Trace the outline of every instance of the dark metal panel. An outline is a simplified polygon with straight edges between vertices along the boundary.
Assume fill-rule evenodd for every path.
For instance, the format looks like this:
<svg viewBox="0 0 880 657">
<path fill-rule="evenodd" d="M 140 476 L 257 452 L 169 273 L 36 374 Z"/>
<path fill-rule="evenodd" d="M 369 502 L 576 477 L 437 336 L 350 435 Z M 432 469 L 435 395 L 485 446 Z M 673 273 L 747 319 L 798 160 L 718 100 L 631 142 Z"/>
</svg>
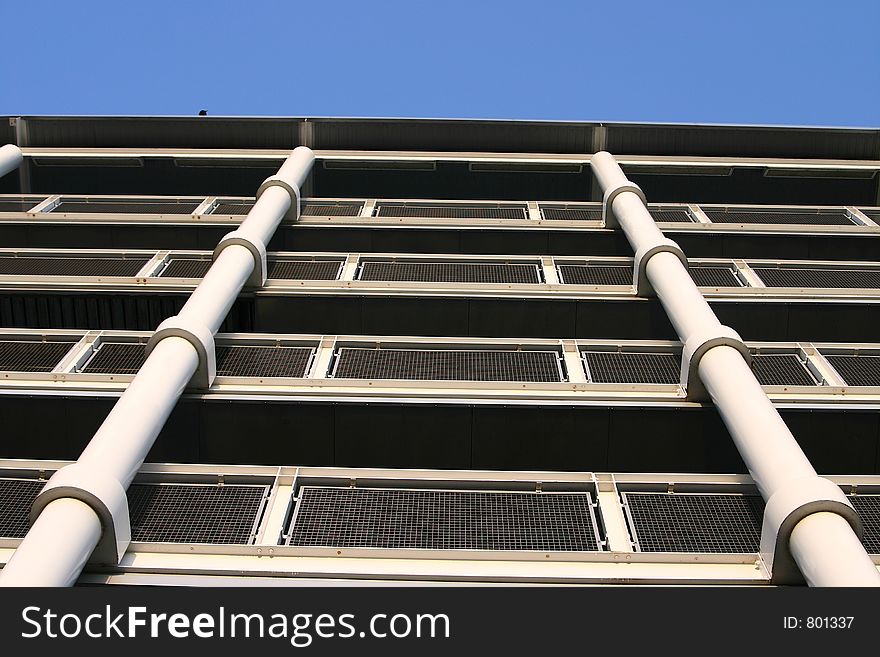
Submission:
<svg viewBox="0 0 880 657">
<path fill-rule="evenodd" d="M 610 285 L 633 286 L 633 271 L 632 266 L 620 265 L 558 265 L 561 282 L 565 284 L 586 285 Z"/>
<path fill-rule="evenodd" d="M 50 212 L 63 213 L 139 214 L 168 214 L 191 215 L 201 202 L 186 200 L 176 201 L 172 199 L 155 200 L 141 199 L 83 199 L 74 197 L 71 201 L 62 198 L 62 202 Z"/>
<path fill-rule="evenodd" d="M 5 478 L 0 478 L 0 538 L 23 538 L 30 526 L 29 513 L 33 504 L 46 482 L 42 480 Z"/>
<path fill-rule="evenodd" d="M 626 492 L 622 496 L 630 530 L 638 551 L 647 552 L 751 553 L 759 551 L 764 504 L 760 496 L 735 494 L 647 493 Z"/>
<path fill-rule="evenodd" d="M 689 274 L 697 286 L 708 287 L 742 287 L 742 284 L 735 274 L 733 267 L 709 266 L 705 266 L 693 265 L 689 267 Z"/>
<path fill-rule="evenodd" d="M 880 356 L 868 355 L 842 355 L 826 354 L 826 359 L 844 379 L 848 385 L 857 386 L 880 386 Z"/>
<path fill-rule="evenodd" d="M 63 358 L 71 349 L 75 343 L 71 342 L 50 342 L 18 340 L 14 341 L 0 341 L 0 371 L 37 372 L 50 372 Z"/>
<path fill-rule="evenodd" d="M 597 383 L 634 383 L 657 384 L 679 384 L 681 373 L 681 360 L 679 354 L 667 353 L 588 351 L 581 352 L 587 364 L 590 381 Z"/>
<path fill-rule="evenodd" d="M 849 495 L 849 500 L 858 513 L 862 521 L 864 530 L 864 534 L 862 538 L 862 542 L 869 554 L 880 554 L 880 495 Z"/>
<path fill-rule="evenodd" d="M 827 288 L 875 289 L 880 288 L 880 269 L 858 268 L 838 269 L 828 268 L 756 267 L 752 268 L 766 285 L 770 287 Z"/>
<path fill-rule="evenodd" d="M 158 275 L 165 278 L 203 278 L 214 261 L 200 258 L 179 258 L 175 257 L 170 260 L 167 265 Z"/>
<path fill-rule="evenodd" d="M 315 349 L 310 347 L 284 347 L 274 346 L 216 346 L 216 372 L 218 376 L 261 377 L 287 377 L 300 378 L 305 376 Z"/>
<path fill-rule="evenodd" d="M 412 281 L 429 282 L 537 284 L 542 282 L 536 265 L 532 264 L 449 262 L 400 261 L 392 262 L 368 261 L 361 264 L 359 280 L 372 281 Z"/>
<path fill-rule="evenodd" d="M 793 208 L 784 210 L 751 208 L 747 209 L 736 208 L 722 210 L 704 209 L 705 213 L 713 223 L 806 225 L 855 225 L 842 208 L 837 211 L 797 209 Z"/>
<path fill-rule="evenodd" d="M 819 384 L 797 355 L 793 354 L 754 354 L 752 358 L 751 369 L 761 385 L 802 386 L 813 386 Z"/>
<path fill-rule="evenodd" d="M 303 546 L 452 550 L 598 551 L 597 531 L 589 493 L 550 493 L 440 490 L 302 487 L 291 530 L 288 545 Z"/>
<path fill-rule="evenodd" d="M 467 219 L 517 219 L 524 220 L 528 218 L 528 212 L 525 205 L 517 207 L 499 207 L 487 205 L 481 205 L 467 206 L 456 204 L 445 205 L 441 204 L 398 204 L 381 202 L 377 204 L 376 216 L 381 217 L 434 218 Z"/>
<path fill-rule="evenodd" d="M 0 256 L 0 274 L 4 275 L 75 276 L 108 276 L 133 277 L 149 260 L 145 258 L 104 258 L 76 257 Z"/>
<path fill-rule="evenodd" d="M 338 278 L 344 263 L 344 259 L 312 260 L 272 260 L 268 261 L 267 278 L 272 279 L 301 280 L 334 280 Z"/>
</svg>

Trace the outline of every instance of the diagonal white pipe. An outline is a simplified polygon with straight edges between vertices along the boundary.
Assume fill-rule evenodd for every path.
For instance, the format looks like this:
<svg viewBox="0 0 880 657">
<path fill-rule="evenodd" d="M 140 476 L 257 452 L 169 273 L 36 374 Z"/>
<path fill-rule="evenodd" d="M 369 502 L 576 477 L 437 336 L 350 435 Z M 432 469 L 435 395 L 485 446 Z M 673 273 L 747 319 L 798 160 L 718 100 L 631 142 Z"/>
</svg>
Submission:
<svg viewBox="0 0 880 657">
<path fill-rule="evenodd" d="M 23 161 L 22 152 L 16 145 L 8 144 L 0 147 L 0 177 L 18 168 Z"/>
</svg>

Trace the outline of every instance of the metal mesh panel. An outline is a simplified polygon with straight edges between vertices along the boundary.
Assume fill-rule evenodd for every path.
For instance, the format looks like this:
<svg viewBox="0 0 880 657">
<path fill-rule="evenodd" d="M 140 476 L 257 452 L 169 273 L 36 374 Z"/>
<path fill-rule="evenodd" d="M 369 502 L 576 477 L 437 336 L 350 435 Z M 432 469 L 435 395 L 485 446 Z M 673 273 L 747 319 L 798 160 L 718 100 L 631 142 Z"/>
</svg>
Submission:
<svg viewBox="0 0 880 657">
<path fill-rule="evenodd" d="M 145 258 L 136 259 L 79 257 L 75 258 L 64 257 L 26 256 L 14 257 L 0 256 L 0 275 L 40 275 L 63 276 L 112 276 L 129 277 L 133 276 L 149 261 Z"/>
<path fill-rule="evenodd" d="M 560 281 L 565 284 L 584 285 L 622 285 L 631 286 L 633 282 L 633 271 L 631 266 L 603 265 L 558 265 Z"/>
<path fill-rule="evenodd" d="M 189 258 L 172 258 L 158 276 L 169 278 L 203 278 L 212 264 L 212 260 Z"/>
<path fill-rule="evenodd" d="M 219 215 L 246 215 L 253 207 L 256 201 L 219 201 L 210 214 Z"/>
<path fill-rule="evenodd" d="M 0 371 L 35 372 L 51 372 L 70 350 L 74 343 L 70 342 L 4 341 L 0 341 Z"/>
<path fill-rule="evenodd" d="M 52 212 L 63 213 L 154 214 L 176 214 L 191 215 L 201 202 L 188 200 L 178 202 L 167 200 L 159 200 L 153 201 L 140 199 L 136 200 L 113 199 L 63 200 Z"/>
<path fill-rule="evenodd" d="M 759 495 L 662 493 L 629 493 L 622 494 L 633 539 L 641 552 L 755 553 L 759 550 L 764 503 Z"/>
<path fill-rule="evenodd" d="M 338 378 L 367 379 L 493 381 L 556 382 L 562 381 L 558 356 L 555 352 L 541 351 L 502 351 L 480 350 L 460 351 L 450 350 L 339 348 L 334 376 Z"/>
<path fill-rule="evenodd" d="M 260 377 L 304 377 L 315 349 L 307 347 L 252 346 L 216 346 L 216 372 L 218 376 Z"/>
<path fill-rule="evenodd" d="M 0 478 L 0 538 L 23 538 L 30 526 L 29 519 L 30 508 L 46 482 L 38 480 Z"/>
<path fill-rule="evenodd" d="M 336 280 L 345 261 L 343 260 L 268 260 L 267 278 L 272 279 L 301 280 Z"/>
<path fill-rule="evenodd" d="M 501 283 L 527 284 L 541 282 L 536 265 L 527 264 L 447 262 L 364 262 L 361 268 L 360 280 L 375 281 L 413 281 L 434 282 Z"/>
<path fill-rule="evenodd" d="M 82 369 L 82 372 L 89 373 L 114 374 L 136 374 L 143 364 L 146 358 L 146 345 L 139 343 L 108 343 L 100 343 L 98 350 L 88 361 Z"/>
<path fill-rule="evenodd" d="M 818 384 L 807 368 L 795 354 L 754 354 L 752 358 L 751 369 L 761 385 L 775 385 L 790 386 L 794 385 L 811 386 Z"/>
<path fill-rule="evenodd" d="M 691 277 L 697 286 L 710 287 L 741 287 L 742 285 L 731 267 L 715 266 L 689 266 L 689 272 Z"/>
<path fill-rule="evenodd" d="M 649 212 L 656 222 L 685 223 L 692 223 L 693 221 L 686 209 L 653 209 L 649 208 Z"/>
<path fill-rule="evenodd" d="M 44 200 L 44 198 L 26 199 L 12 199 L 6 198 L 4 199 L 0 199 L 0 212 L 27 212 Z"/>
<path fill-rule="evenodd" d="M 515 207 L 441 205 L 437 204 L 427 205 L 395 205 L 377 204 L 377 217 L 432 218 L 471 219 L 528 219 L 527 206 Z"/>
<path fill-rule="evenodd" d="M 552 551 L 598 551 L 595 522 L 591 510 L 591 499 L 588 493 L 528 493 L 473 491 L 366 489 L 355 488 L 302 487 L 288 543 L 293 546 L 452 550 L 529 550 Z"/>
<path fill-rule="evenodd" d="M 713 223 L 773 224 L 812 225 L 853 225 L 853 221 L 849 218 L 844 210 L 828 212 L 801 210 L 770 209 L 740 210 L 729 211 L 708 209 L 704 208 L 705 213 Z"/>
<path fill-rule="evenodd" d="M 880 495 L 849 495 L 849 500 L 861 518 L 864 529 L 864 533 L 862 538 L 862 542 L 866 550 L 870 554 L 880 554 Z"/>
<path fill-rule="evenodd" d="M 545 220 L 593 221 L 598 222 L 602 222 L 602 208 L 568 207 L 550 207 L 541 205 L 542 215 Z"/>
<path fill-rule="evenodd" d="M 659 353 L 584 351 L 583 356 L 589 370 L 590 380 L 595 383 L 633 383 L 656 384 L 679 384 L 681 361 L 679 355 L 670 353 Z"/>
<path fill-rule="evenodd" d="M 128 494 L 133 541 L 153 542 L 229 544 L 243 544 L 250 543 L 268 491 L 267 486 L 235 485 L 136 484 L 129 488 Z"/>
<path fill-rule="evenodd" d="M 364 203 L 358 202 L 356 203 L 347 203 L 329 204 L 307 203 L 302 204 L 301 209 L 301 216 L 359 216 Z"/>
<path fill-rule="evenodd" d="M 862 212 L 872 220 L 876 222 L 880 222 L 880 210 L 862 210 Z"/>
<path fill-rule="evenodd" d="M 880 270 L 861 269 L 801 268 L 767 268 L 753 267 L 753 269 L 768 287 L 828 288 L 875 289 L 880 288 Z"/>
<path fill-rule="evenodd" d="M 826 359 L 843 378 L 848 385 L 857 386 L 880 386 L 880 356 L 862 355 L 826 355 Z"/>
</svg>

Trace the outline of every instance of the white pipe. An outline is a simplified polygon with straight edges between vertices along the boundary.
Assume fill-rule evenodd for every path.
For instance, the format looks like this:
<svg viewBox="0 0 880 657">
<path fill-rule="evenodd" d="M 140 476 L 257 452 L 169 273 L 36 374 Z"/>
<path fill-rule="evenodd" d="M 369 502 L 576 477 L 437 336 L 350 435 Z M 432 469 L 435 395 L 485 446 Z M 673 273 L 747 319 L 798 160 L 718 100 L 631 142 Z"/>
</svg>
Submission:
<svg viewBox="0 0 880 657">
<path fill-rule="evenodd" d="M 880 572 L 867 554 L 846 520 L 838 514 L 829 512 L 818 512 L 808 516 L 795 525 L 790 538 L 789 547 L 809 586 L 832 587 L 856 587 L 877 586 L 880 581 Z"/>
<path fill-rule="evenodd" d="M 1 586 L 16 587 L 29 586 L 72 586 L 90 556 L 101 535 L 101 525 L 97 514 L 84 502 L 70 498 L 61 498 L 51 502 L 46 506 L 6 565 L 0 573 Z"/>
<path fill-rule="evenodd" d="M 707 350 L 699 362 L 698 373 L 727 427 L 762 496 L 767 500 L 791 480 L 818 476 L 814 469 L 739 352 L 731 346 L 717 346 Z M 870 559 L 848 522 L 835 514 L 823 512 L 813 514 L 800 522 L 797 540 L 792 534 L 789 548 L 810 585 L 847 585 L 855 581 L 865 585 L 880 586 L 880 573 L 870 563 Z M 645 273 L 683 343 L 695 335 L 711 336 L 714 329 L 722 330 L 722 325 L 690 277 L 676 254 L 662 251 L 651 256 L 645 267 Z M 639 196 L 631 190 L 632 186 L 615 160 L 608 152 L 596 153 L 591 162 L 593 172 L 603 191 L 624 188 L 614 199 L 611 208 L 634 251 L 639 252 L 663 243 L 665 239 Z M 832 521 L 826 518 L 807 523 L 813 516 L 833 516 L 837 519 Z M 834 537 L 825 537 L 822 532 L 832 532 Z"/>
<path fill-rule="evenodd" d="M 184 337 L 168 336 L 157 343 L 139 371 L 78 459 L 78 463 L 90 465 L 117 479 L 125 489 L 129 486 L 181 395 L 199 366 L 199 356 L 195 347 Z M 84 503 L 68 498 L 62 498 L 47 505 L 0 575 L 0 586 L 25 585 L 68 586 L 75 581 L 101 537 L 100 522 L 96 514 Z M 255 266 L 254 256 L 248 248 L 239 244 L 231 244 L 221 251 L 178 315 L 184 324 L 189 320 L 216 333 Z M 315 160 L 311 149 L 300 147 L 294 150 L 273 178 L 283 183 L 270 186 L 265 189 L 239 228 L 238 233 L 266 245 L 291 206 L 291 190 L 297 194 Z M 75 503 L 79 511 L 69 520 L 77 527 L 60 533 L 46 529 L 51 524 L 45 517 L 57 517 L 60 501 Z"/>
<path fill-rule="evenodd" d="M 22 152 L 16 145 L 8 144 L 0 147 L 0 177 L 18 168 L 23 161 Z"/>
</svg>

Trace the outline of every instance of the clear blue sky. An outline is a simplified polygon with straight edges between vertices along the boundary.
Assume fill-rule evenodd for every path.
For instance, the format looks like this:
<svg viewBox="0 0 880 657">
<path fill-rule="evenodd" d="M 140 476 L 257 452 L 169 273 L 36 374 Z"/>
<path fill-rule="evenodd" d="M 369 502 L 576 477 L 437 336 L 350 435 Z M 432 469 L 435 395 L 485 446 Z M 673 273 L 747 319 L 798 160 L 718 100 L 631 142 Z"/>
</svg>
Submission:
<svg viewBox="0 0 880 657">
<path fill-rule="evenodd" d="M 393 116 L 848 125 L 880 126 L 880 0 L 678 2 L 673 0 L 615 2 L 575 1 L 331 1 L 315 2 L 255 0 L 188 2 L 184 0 L 29 2 L 2 2 L 4 55 L 0 73 L 0 114 L 194 114 L 204 107 L 212 115 Z"/>
</svg>

